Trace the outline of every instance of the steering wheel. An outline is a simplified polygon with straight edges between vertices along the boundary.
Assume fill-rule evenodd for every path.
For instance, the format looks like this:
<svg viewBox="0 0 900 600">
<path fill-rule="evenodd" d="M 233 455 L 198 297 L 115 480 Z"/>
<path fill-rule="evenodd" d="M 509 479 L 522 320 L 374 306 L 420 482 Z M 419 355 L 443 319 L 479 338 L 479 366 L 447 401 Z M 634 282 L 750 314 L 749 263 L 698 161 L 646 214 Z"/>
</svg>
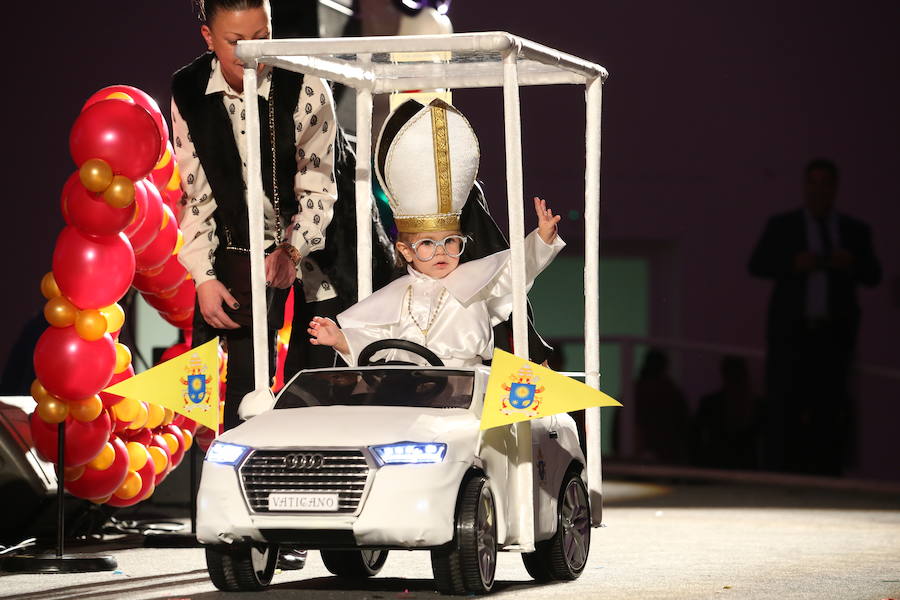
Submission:
<svg viewBox="0 0 900 600">
<path fill-rule="evenodd" d="M 412 353 L 426 360 L 431 366 L 442 367 L 445 365 L 436 354 L 427 348 L 421 345 L 411 341 L 400 339 L 384 339 L 371 343 L 362 349 L 358 356 L 357 361 L 358 366 L 369 366 L 374 364 L 371 360 L 372 356 L 378 352 L 387 349 L 397 349 Z M 404 361 L 391 361 L 383 364 L 412 364 Z"/>
</svg>

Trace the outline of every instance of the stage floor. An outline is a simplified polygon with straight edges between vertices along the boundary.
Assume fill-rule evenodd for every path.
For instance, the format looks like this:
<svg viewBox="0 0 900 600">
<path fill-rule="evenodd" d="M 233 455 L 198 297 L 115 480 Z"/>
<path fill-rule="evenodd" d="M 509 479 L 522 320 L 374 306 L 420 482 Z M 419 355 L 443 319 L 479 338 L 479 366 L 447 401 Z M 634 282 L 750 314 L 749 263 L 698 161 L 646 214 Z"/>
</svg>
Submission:
<svg viewBox="0 0 900 600">
<path fill-rule="evenodd" d="M 876 600 L 900 597 L 900 497 L 893 495 L 754 484 L 662 482 L 654 483 L 618 480 L 605 482 L 605 528 L 594 529 L 589 563 L 581 579 L 567 584 L 539 585 L 529 579 L 517 554 L 500 554 L 494 598 L 638 600 L 731 598 L 744 599 Z M 207 577 L 203 549 L 156 549 L 137 547 L 141 539 L 131 535 L 102 547 L 78 547 L 75 552 L 101 551 L 115 556 L 120 568 L 115 572 L 72 575 L 0 575 L 0 599 L 62 600 L 257 598 L 261 599 L 300 598 L 312 600 L 385 600 L 441 597 L 433 590 L 428 552 L 392 552 L 380 575 L 361 584 L 342 581 L 326 572 L 317 552 L 311 552 L 305 570 L 277 573 L 267 592 L 242 594 L 217 592 Z"/>
</svg>

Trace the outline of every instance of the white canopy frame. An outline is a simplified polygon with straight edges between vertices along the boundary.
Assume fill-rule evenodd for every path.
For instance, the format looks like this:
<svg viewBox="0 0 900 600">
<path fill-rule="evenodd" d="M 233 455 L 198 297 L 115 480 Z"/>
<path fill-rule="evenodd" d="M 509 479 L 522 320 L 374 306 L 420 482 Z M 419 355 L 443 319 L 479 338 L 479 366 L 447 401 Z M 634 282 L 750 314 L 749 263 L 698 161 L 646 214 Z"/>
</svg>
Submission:
<svg viewBox="0 0 900 600">
<path fill-rule="evenodd" d="M 516 356 L 528 358 L 527 320 L 525 283 L 523 185 L 519 87 L 532 85 L 579 84 L 586 87 L 585 257 L 584 285 L 585 307 L 585 382 L 599 390 L 599 267 L 600 147 L 602 85 L 608 74 L 598 65 L 502 31 L 443 35 L 240 41 L 236 53 L 244 63 L 244 90 L 257 88 L 257 67 L 260 63 L 314 75 L 343 84 L 356 90 L 357 167 L 356 176 L 357 265 L 371 265 L 371 216 L 372 206 L 371 139 L 373 94 L 415 89 L 503 87 L 508 207 L 513 289 L 513 333 Z M 252 305 L 255 390 L 247 397 L 271 398 L 266 334 L 265 282 L 263 248 L 263 192 L 261 175 L 259 111 L 256 102 L 247 103 L 247 135 L 248 203 L 250 232 Z M 527 552 L 534 551 L 533 476 L 530 422 L 516 424 L 515 505 L 519 513 L 510 522 L 506 550 Z M 586 410 L 587 477 L 592 509 L 592 525 L 600 526 L 602 515 L 602 484 L 599 407 Z M 390 53 L 445 53 L 449 61 L 433 62 L 429 59 L 395 62 Z M 372 293 L 372 272 L 361 267 L 358 271 L 358 299 L 363 299 Z"/>
</svg>

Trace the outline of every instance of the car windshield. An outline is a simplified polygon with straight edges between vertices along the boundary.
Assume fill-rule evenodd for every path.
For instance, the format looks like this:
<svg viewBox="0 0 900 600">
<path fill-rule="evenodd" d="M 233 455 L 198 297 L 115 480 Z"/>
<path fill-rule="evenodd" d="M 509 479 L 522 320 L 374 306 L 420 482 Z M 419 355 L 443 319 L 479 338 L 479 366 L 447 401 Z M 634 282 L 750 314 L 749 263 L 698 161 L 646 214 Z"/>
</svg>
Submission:
<svg viewBox="0 0 900 600">
<path fill-rule="evenodd" d="M 398 406 L 440 408 L 467 408 L 471 405 L 474 382 L 473 372 L 431 369 L 339 369 L 303 372 L 292 381 L 279 396 L 275 409 L 339 405 L 362 406 Z"/>
</svg>

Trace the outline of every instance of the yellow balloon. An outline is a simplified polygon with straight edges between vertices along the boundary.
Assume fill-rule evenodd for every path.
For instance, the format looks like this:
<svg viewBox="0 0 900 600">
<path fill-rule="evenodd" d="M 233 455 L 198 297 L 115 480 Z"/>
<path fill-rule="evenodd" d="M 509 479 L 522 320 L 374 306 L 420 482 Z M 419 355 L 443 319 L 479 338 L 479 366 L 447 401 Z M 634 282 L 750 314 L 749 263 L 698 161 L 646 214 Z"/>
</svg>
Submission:
<svg viewBox="0 0 900 600">
<path fill-rule="evenodd" d="M 165 417 L 165 410 L 162 406 L 148 402 L 148 417 L 145 426 L 150 429 L 154 429 L 162 424 Z"/>
<path fill-rule="evenodd" d="M 112 495 L 108 495 L 104 497 L 90 499 L 91 502 L 95 504 L 102 504 L 108 502 Z"/>
<path fill-rule="evenodd" d="M 117 420 L 130 423 L 138 416 L 140 409 L 140 404 L 136 399 L 126 397 L 112 407 L 112 410 Z"/>
<path fill-rule="evenodd" d="M 177 162 L 171 176 L 165 187 L 168 191 L 173 191 L 179 188 L 181 184 L 180 171 Z"/>
<path fill-rule="evenodd" d="M 119 304 L 115 303 L 111 305 L 100 309 L 100 313 L 107 319 L 107 333 L 112 333 L 118 331 L 123 326 L 125 319 L 125 312 Z"/>
<path fill-rule="evenodd" d="M 121 175 L 116 175 L 110 184 L 103 193 L 103 198 L 111 207 L 118 208 L 124 208 L 130 206 L 134 201 L 135 194 L 134 183 L 126 177 Z"/>
<path fill-rule="evenodd" d="M 30 389 L 31 395 L 37 403 L 50 396 L 49 392 L 47 391 L 38 379 L 34 379 Z"/>
<path fill-rule="evenodd" d="M 109 164 L 104 160 L 95 158 L 85 161 L 79 170 L 79 176 L 81 181 L 85 188 L 92 192 L 99 193 L 107 189 L 113 181 L 114 177 L 113 172 Z"/>
<path fill-rule="evenodd" d="M 66 467 L 64 470 L 64 481 L 69 482 L 78 480 L 85 472 L 85 465 L 81 465 L 76 467 Z"/>
<path fill-rule="evenodd" d="M 172 253 L 173 256 L 178 255 L 178 254 L 183 246 L 184 242 L 183 234 L 180 228 L 177 231 L 177 238 L 175 246 Z"/>
<path fill-rule="evenodd" d="M 104 99 L 115 99 L 122 100 L 126 101 L 130 103 L 134 103 L 133 98 L 129 95 L 123 92 L 118 91 L 109 94 Z"/>
<path fill-rule="evenodd" d="M 54 275 L 53 275 L 52 271 L 46 273 L 42 278 L 40 285 L 40 289 L 43 296 L 48 300 L 61 295 L 61 292 L 56 283 Z"/>
<path fill-rule="evenodd" d="M 108 325 L 107 321 L 100 311 L 95 309 L 86 309 L 78 312 L 75 322 L 75 330 L 82 339 L 89 341 L 95 341 L 100 339 L 106 334 Z"/>
<path fill-rule="evenodd" d="M 147 449 L 153 462 L 154 462 L 155 474 L 158 475 L 164 472 L 168 466 L 168 456 L 163 449 L 156 446 L 149 446 Z"/>
<path fill-rule="evenodd" d="M 51 326 L 61 328 L 73 325 L 76 321 L 78 314 L 78 309 L 61 294 L 48 300 L 44 308 L 44 317 Z"/>
<path fill-rule="evenodd" d="M 75 420 L 86 423 L 94 421 L 99 416 L 103 409 L 103 403 L 99 396 L 95 395 L 83 400 L 69 402 L 69 413 Z"/>
<path fill-rule="evenodd" d="M 179 442 L 177 438 L 174 434 L 168 433 L 164 433 L 162 436 L 166 442 L 170 451 L 170 454 L 174 454 L 178 451 L 179 447 Z"/>
<path fill-rule="evenodd" d="M 185 440 L 185 451 L 189 450 L 192 445 L 193 441 L 193 434 L 188 429 L 182 429 L 182 433 Z"/>
<path fill-rule="evenodd" d="M 48 397 L 39 402 L 36 409 L 40 418 L 47 423 L 56 424 L 63 422 L 66 418 L 68 414 L 68 406 L 66 402 L 53 396 Z"/>
<path fill-rule="evenodd" d="M 148 413 L 147 404 L 139 401 L 138 404 L 139 407 L 138 414 L 128 426 L 127 428 L 134 430 L 140 429 L 144 427 L 148 419 Z"/>
<path fill-rule="evenodd" d="M 116 343 L 116 364 L 113 372 L 117 374 L 126 370 L 130 366 L 132 358 L 130 349 L 122 343 Z"/>
<path fill-rule="evenodd" d="M 135 471 L 138 471 L 145 466 L 150 457 L 146 447 L 138 442 L 128 442 L 126 445 L 129 456 L 129 468 Z"/>
<path fill-rule="evenodd" d="M 175 414 L 174 411 L 168 408 L 164 408 L 165 416 L 163 420 L 162 424 L 165 425 L 171 424 L 174 419 Z"/>
<path fill-rule="evenodd" d="M 141 498 L 140 502 L 146 500 L 154 493 L 155 489 L 155 485 L 156 484 L 152 483 L 148 486 L 147 490 Z"/>
<path fill-rule="evenodd" d="M 135 470 L 129 470 L 124 481 L 119 488 L 112 494 L 123 500 L 127 500 L 132 498 L 140 492 L 142 485 L 142 478 Z"/>
<path fill-rule="evenodd" d="M 171 151 L 170 153 L 168 146 L 163 155 L 153 169 L 156 170 L 166 167 L 172 159 Z"/>
<path fill-rule="evenodd" d="M 95 470 L 103 471 L 109 468 L 113 463 L 115 459 L 115 450 L 113 446 L 110 442 L 107 442 L 98 454 L 92 460 L 87 463 L 88 467 Z"/>
</svg>

